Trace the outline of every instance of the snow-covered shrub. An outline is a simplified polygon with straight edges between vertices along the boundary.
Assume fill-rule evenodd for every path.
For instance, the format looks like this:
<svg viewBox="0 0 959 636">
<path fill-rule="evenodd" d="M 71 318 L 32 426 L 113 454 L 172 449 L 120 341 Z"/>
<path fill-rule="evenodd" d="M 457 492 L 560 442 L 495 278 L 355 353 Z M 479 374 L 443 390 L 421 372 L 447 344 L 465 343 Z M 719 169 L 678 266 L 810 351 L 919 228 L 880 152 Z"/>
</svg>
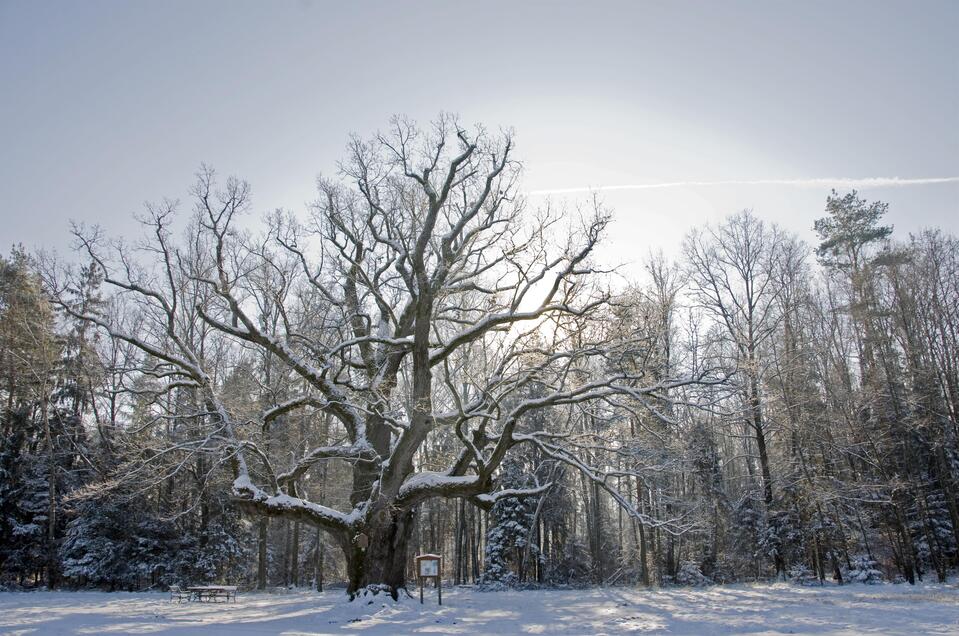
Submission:
<svg viewBox="0 0 959 636">
<path fill-rule="evenodd" d="M 791 582 L 801 585 L 810 585 L 816 582 L 817 578 L 813 571 L 804 564 L 799 563 L 791 566 L 786 575 Z"/>
<path fill-rule="evenodd" d="M 59 550 L 62 576 L 72 585 L 82 587 L 92 586 L 110 589 L 140 589 L 146 586 L 207 582 L 223 579 L 236 580 L 242 575 L 244 534 L 235 512 L 219 508 L 219 502 L 211 499 L 209 507 L 211 514 L 204 529 L 189 531 L 174 520 L 163 519 L 134 499 L 101 497 L 84 501 L 77 505 L 73 517 L 66 526 L 65 535 Z"/>
<path fill-rule="evenodd" d="M 515 589 L 519 587 L 519 579 L 514 572 L 508 572 L 504 573 L 500 572 L 494 573 L 500 578 L 494 578 L 486 573 L 485 571 L 478 581 L 478 586 L 481 591 L 486 591 L 490 592 L 503 591 L 511 589 Z"/>
<path fill-rule="evenodd" d="M 733 548 L 730 552 L 730 556 L 735 560 L 735 570 L 741 572 L 755 571 L 753 565 L 758 558 L 763 558 L 762 540 L 766 526 L 765 517 L 762 509 L 763 505 L 759 493 L 749 491 L 734 505 L 733 514 L 733 522 L 737 530 L 732 536 Z"/>
<path fill-rule="evenodd" d="M 736 572 L 735 565 L 728 559 L 723 558 L 718 560 L 708 578 L 714 583 L 721 584 L 729 584 L 737 582 L 738 578 Z"/>
<path fill-rule="evenodd" d="M 559 551 L 546 565 L 546 582 L 551 585 L 574 586 L 588 585 L 591 579 L 590 561 L 588 547 L 580 540 L 572 536 L 568 536 Z"/>
<path fill-rule="evenodd" d="M 916 559 L 921 569 L 933 571 L 945 574 L 943 560 L 954 554 L 957 549 L 948 506 L 943 492 L 939 490 L 933 490 L 933 485 L 929 484 L 930 491 L 923 495 L 924 502 L 916 500 L 906 513 L 909 519 L 907 523 L 915 551 Z"/>
<path fill-rule="evenodd" d="M 851 582 L 856 582 L 868 584 L 877 584 L 883 582 L 885 578 L 883 574 L 878 568 L 877 562 L 865 555 L 860 555 L 852 558 L 852 567 L 848 569 L 844 572 L 844 578 Z"/>
<path fill-rule="evenodd" d="M 103 499 L 85 501 L 78 506 L 76 514 L 67 526 L 65 536 L 60 548 L 63 576 L 73 584 L 81 587 L 92 586 L 108 588 L 139 589 L 143 583 L 151 584 L 154 573 L 161 573 L 160 582 L 165 584 L 193 581 L 188 577 L 176 577 L 176 561 L 190 552 L 191 541 L 182 537 L 172 522 L 158 519 L 138 507 L 135 502 Z"/>
<path fill-rule="evenodd" d="M 14 433 L 5 439 L 0 439 L 0 565 L 0 579 L 12 583 L 17 583 L 24 578 L 23 573 L 44 571 L 49 551 L 48 516 L 50 506 L 48 473 L 50 463 L 45 456 L 24 452 L 18 446 L 26 443 L 25 429 L 28 422 L 17 419 L 20 430 L 15 427 Z M 17 452 L 23 452 L 18 458 Z M 19 578 L 13 573 L 20 573 Z"/>
<path fill-rule="evenodd" d="M 702 573 L 699 564 L 693 561 L 683 561 L 673 580 L 674 584 L 686 586 L 699 586 L 711 584 L 713 582 Z"/>
</svg>

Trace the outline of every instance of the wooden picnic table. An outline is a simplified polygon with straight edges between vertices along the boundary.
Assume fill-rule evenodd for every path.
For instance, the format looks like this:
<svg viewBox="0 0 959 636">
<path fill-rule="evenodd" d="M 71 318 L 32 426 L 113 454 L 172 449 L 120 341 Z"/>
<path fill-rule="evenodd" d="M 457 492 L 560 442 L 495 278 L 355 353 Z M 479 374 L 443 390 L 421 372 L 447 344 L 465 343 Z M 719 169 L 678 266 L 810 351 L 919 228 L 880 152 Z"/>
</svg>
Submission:
<svg viewBox="0 0 959 636">
<path fill-rule="evenodd" d="M 213 602 L 222 598 L 226 602 L 232 599 L 236 603 L 236 598 L 237 586 L 231 586 L 209 585 L 207 586 L 196 586 L 188 587 L 187 590 L 192 594 L 197 601 L 202 602 L 206 600 Z"/>
</svg>

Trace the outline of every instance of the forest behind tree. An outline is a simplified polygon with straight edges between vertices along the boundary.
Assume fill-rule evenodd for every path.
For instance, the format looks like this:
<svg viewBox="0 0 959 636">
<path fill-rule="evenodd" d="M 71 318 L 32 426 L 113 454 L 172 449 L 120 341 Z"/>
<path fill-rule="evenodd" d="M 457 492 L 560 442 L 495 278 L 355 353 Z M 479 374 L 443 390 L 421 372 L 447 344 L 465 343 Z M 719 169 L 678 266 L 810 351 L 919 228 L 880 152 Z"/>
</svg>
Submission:
<svg viewBox="0 0 959 636">
<path fill-rule="evenodd" d="M 97 228 L 76 227 L 78 258 L 73 266 L 15 247 L 0 265 L 0 586 L 141 589 L 183 582 L 226 582 L 254 587 L 346 585 L 351 594 L 378 583 L 394 590 L 412 577 L 412 554 L 443 554 L 450 582 L 498 587 L 595 584 L 692 585 L 776 578 L 800 582 L 945 579 L 959 564 L 959 250 L 957 238 L 935 228 L 902 237 L 884 222 L 887 204 L 833 191 L 809 218 L 819 242 L 811 247 L 748 210 L 689 232 L 675 259 L 651 254 L 636 281 L 598 264 L 609 213 L 596 201 L 582 209 L 534 209 L 522 196 L 510 137 L 465 130 L 450 118 L 423 132 L 398 119 L 389 134 L 352 142 L 339 179 L 320 182 L 319 198 L 306 221 L 278 211 L 257 231 L 239 229 L 236 219 L 248 210 L 249 185 L 201 169 L 185 227 L 173 224 L 179 207 L 172 200 L 147 208 L 143 242 L 113 243 Z"/>
</svg>

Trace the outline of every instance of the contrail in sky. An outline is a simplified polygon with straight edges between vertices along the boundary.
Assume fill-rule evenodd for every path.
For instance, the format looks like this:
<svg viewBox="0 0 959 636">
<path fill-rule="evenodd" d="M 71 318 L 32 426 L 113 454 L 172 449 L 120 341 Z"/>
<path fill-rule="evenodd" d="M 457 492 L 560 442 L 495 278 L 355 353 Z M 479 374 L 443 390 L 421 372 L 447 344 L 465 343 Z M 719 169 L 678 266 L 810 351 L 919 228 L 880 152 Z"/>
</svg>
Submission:
<svg viewBox="0 0 959 636">
<path fill-rule="evenodd" d="M 959 183 L 959 175 L 948 177 L 912 178 L 887 177 L 853 178 L 772 179 L 752 180 L 687 181 L 641 184 L 634 184 L 537 190 L 529 191 L 530 195 L 568 194 L 594 192 L 624 190 L 636 190 L 692 187 L 738 185 L 742 186 L 763 185 L 772 185 L 806 187 L 871 188 L 912 186 L 951 183 Z"/>
</svg>

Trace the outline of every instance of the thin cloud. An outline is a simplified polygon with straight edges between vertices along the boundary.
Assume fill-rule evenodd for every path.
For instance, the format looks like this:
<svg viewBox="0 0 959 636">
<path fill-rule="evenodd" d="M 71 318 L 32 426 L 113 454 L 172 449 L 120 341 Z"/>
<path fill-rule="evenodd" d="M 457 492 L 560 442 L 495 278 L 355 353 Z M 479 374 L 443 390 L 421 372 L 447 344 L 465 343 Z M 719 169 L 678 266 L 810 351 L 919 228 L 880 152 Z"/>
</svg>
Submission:
<svg viewBox="0 0 959 636">
<path fill-rule="evenodd" d="M 944 177 L 914 178 L 885 177 L 855 178 L 772 179 L 752 180 L 685 181 L 643 184 L 633 184 L 536 190 L 528 191 L 530 195 L 569 194 L 608 191 L 657 189 L 687 187 L 776 185 L 797 187 L 870 188 L 900 187 L 952 183 L 959 183 L 959 176 Z"/>
</svg>

